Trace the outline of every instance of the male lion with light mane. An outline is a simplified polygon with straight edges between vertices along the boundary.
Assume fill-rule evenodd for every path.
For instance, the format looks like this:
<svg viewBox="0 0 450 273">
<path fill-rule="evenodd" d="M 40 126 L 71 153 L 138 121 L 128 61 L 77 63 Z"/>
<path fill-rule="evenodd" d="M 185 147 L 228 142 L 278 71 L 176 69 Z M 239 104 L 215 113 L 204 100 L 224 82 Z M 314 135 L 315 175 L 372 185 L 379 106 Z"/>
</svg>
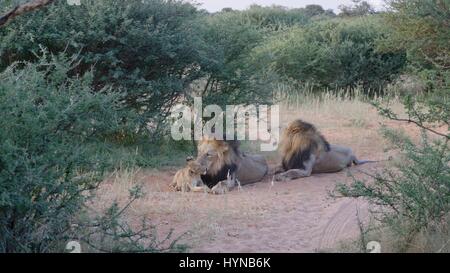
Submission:
<svg viewBox="0 0 450 273">
<path fill-rule="evenodd" d="M 300 120 L 295 120 L 289 124 L 282 134 L 280 146 L 280 153 L 282 156 L 282 165 L 275 170 L 275 180 L 280 181 L 292 180 L 303 177 L 307 177 L 314 173 L 327 173 L 338 172 L 354 164 L 359 165 L 376 161 L 361 161 L 357 159 L 350 148 L 329 144 L 325 138 L 319 132 L 314 125 Z"/>
<path fill-rule="evenodd" d="M 186 192 L 204 192 L 208 190 L 204 185 L 201 179 L 201 175 L 206 173 L 206 168 L 201 165 L 195 161 L 192 157 L 189 157 L 186 159 L 187 163 L 186 167 L 180 170 L 176 173 L 170 186 L 172 188 L 177 191 Z"/>
<path fill-rule="evenodd" d="M 203 182 L 210 189 L 210 193 L 217 194 L 222 194 L 230 190 L 235 187 L 252 183 L 262 180 L 268 171 L 268 166 L 264 157 L 259 155 L 252 155 L 240 152 L 239 147 L 241 142 L 233 140 L 228 141 L 205 138 L 198 143 L 198 156 L 196 161 L 201 165 L 206 168 L 206 173 L 200 176 Z"/>
</svg>

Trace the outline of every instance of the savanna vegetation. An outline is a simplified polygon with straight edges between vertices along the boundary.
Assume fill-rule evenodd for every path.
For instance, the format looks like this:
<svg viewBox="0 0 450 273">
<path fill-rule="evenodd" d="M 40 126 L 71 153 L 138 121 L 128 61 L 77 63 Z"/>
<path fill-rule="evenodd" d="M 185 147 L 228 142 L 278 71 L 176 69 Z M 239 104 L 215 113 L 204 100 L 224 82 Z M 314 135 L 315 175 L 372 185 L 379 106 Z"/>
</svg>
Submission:
<svg viewBox="0 0 450 273">
<path fill-rule="evenodd" d="M 180 163 L 185 154 L 193 151 L 192 142 L 173 142 L 170 137 L 169 119 L 170 109 L 179 102 L 192 103 L 194 96 L 202 96 L 205 104 L 248 104 L 275 103 L 284 96 L 276 87 L 284 84 L 301 96 L 302 89 L 318 95 L 324 92 L 360 93 L 369 104 L 374 97 L 401 96 L 408 117 L 399 115 L 391 110 L 388 104 L 373 103 L 384 117 L 414 123 L 425 131 L 421 145 L 385 130 L 405 159 L 398 165 L 375 176 L 375 182 L 356 181 L 352 186 L 340 186 L 339 191 L 348 196 L 362 196 L 387 209 L 382 211 L 383 226 L 406 235 L 400 240 L 408 245 L 419 232 L 448 231 L 450 188 L 449 116 L 450 112 L 450 2 L 446 0 L 388 0 L 388 11 L 377 12 L 365 1 L 354 1 L 353 6 L 342 6 L 339 14 L 316 5 L 293 9 L 278 6 L 264 7 L 254 5 L 241 12 L 227 8 L 212 14 L 188 2 L 177 0 L 81 0 L 81 5 L 69 5 L 66 0 L 53 1 L 18 16 L 0 18 L 0 163 L 0 252 L 61 252 L 67 239 L 78 239 L 95 251 L 179 251 L 183 249 L 173 237 L 170 245 L 160 245 L 144 220 L 142 227 L 129 227 L 121 217 L 129 203 L 122 207 L 115 203 L 98 217 L 89 211 L 86 204 L 108 172 L 123 167 L 156 167 Z M 7 0 L 0 3 L 0 14 L 8 14 L 21 4 L 40 1 Z M 130 202 L 141 196 L 140 188 L 130 189 Z"/>
<path fill-rule="evenodd" d="M 390 36 L 380 42 L 380 50 L 403 49 L 408 57 L 408 65 L 404 72 L 422 81 L 423 92 L 417 93 L 411 92 L 402 96 L 403 104 L 406 111 L 406 116 L 401 117 L 386 104 L 374 103 L 380 114 L 393 120 L 413 123 L 423 130 L 420 143 L 414 142 L 410 137 L 389 128 L 384 128 L 383 133 L 396 149 L 400 151 L 401 159 L 391 167 L 373 175 L 374 182 L 356 181 L 350 186 L 341 185 L 336 189 L 345 196 L 365 197 L 379 208 L 373 212 L 382 224 L 370 228 L 364 232 L 363 236 L 370 236 L 374 233 L 389 233 L 384 239 L 391 251 L 436 252 L 450 252 L 449 238 L 450 164 L 450 54 L 449 40 L 450 36 L 450 1 L 411 1 L 394 0 L 389 2 L 391 11 L 384 16 L 385 20 L 394 30 Z"/>
</svg>

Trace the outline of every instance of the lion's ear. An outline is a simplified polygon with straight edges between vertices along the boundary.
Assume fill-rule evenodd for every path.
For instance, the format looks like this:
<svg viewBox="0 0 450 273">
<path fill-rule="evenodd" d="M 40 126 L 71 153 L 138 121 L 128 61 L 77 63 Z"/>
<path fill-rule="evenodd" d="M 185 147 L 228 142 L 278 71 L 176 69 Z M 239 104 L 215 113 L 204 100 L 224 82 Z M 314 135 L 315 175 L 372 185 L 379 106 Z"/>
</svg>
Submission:
<svg viewBox="0 0 450 273">
<path fill-rule="evenodd" d="M 194 160 L 195 159 L 191 156 L 189 156 L 186 158 L 186 162 L 189 162 Z"/>
</svg>

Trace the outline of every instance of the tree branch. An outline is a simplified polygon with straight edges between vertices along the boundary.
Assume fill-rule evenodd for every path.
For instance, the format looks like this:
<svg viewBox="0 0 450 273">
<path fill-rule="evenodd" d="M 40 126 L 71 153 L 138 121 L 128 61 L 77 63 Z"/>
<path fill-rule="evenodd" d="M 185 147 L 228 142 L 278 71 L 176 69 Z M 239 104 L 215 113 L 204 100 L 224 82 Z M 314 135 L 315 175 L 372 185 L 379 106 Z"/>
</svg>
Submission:
<svg viewBox="0 0 450 273">
<path fill-rule="evenodd" d="M 431 132 L 437 135 L 444 137 L 448 139 L 450 139 L 450 136 L 439 132 L 430 128 L 427 127 L 422 124 L 421 122 L 415 121 L 411 119 L 404 119 L 392 117 L 388 117 L 392 120 L 396 121 L 412 123 L 416 125 L 421 128 Z"/>
<path fill-rule="evenodd" d="M 21 15 L 25 13 L 27 13 L 40 8 L 49 4 L 53 3 L 55 0 L 34 0 L 21 5 L 19 5 L 14 8 L 13 9 L 2 16 L 0 16 L 0 27 L 4 25 L 14 18 Z"/>
</svg>

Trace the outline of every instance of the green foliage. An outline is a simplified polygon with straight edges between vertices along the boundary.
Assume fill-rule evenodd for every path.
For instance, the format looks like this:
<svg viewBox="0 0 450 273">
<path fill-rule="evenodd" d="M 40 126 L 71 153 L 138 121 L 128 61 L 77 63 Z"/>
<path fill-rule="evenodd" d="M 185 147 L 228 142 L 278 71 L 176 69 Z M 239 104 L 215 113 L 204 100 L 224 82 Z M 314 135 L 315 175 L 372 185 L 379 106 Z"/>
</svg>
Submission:
<svg viewBox="0 0 450 273">
<path fill-rule="evenodd" d="M 343 17 L 362 16 L 374 14 L 376 13 L 375 9 L 367 1 L 357 0 L 352 0 L 353 4 L 354 5 L 340 5 L 339 8 L 341 12 L 339 15 Z"/>
<path fill-rule="evenodd" d="M 212 65 L 205 68 L 208 73 L 204 87 L 200 94 L 202 95 L 204 103 L 212 103 L 222 105 L 243 103 L 243 104 L 268 102 L 271 98 L 270 77 L 263 69 L 256 70 L 251 65 L 249 59 L 250 53 L 254 47 L 262 43 L 269 31 L 252 22 L 244 14 L 233 12 L 228 12 L 205 18 L 204 27 L 202 32 L 208 44 L 214 49 L 215 61 Z"/>
<path fill-rule="evenodd" d="M 402 69 L 406 61 L 404 53 L 400 51 L 379 52 L 375 49 L 377 41 L 387 35 L 388 32 L 378 17 L 365 18 L 331 20 L 315 23 L 302 28 L 294 28 L 273 37 L 264 45 L 255 51 L 254 59 L 259 61 L 262 66 L 266 64 L 281 75 L 284 75 L 301 83 L 314 85 L 319 88 L 342 89 L 352 89 L 361 85 L 366 92 L 382 90 Z"/>
<path fill-rule="evenodd" d="M 84 0 L 80 6 L 69 6 L 64 0 L 35 12 L 18 17 L 0 30 L 0 71 L 15 61 L 36 61 L 35 53 L 43 46 L 53 53 L 64 52 L 69 55 L 78 54 L 81 63 L 71 73 L 75 75 L 84 73 L 94 67 L 93 87 L 96 91 L 108 84 L 118 88 L 124 95 L 124 101 L 128 108 L 139 111 L 140 123 L 137 133 L 143 134 L 150 127 L 155 139 L 161 137 L 165 120 L 173 104 L 194 94 L 203 96 L 205 102 L 213 102 L 218 104 L 265 103 L 271 100 L 272 83 L 279 81 L 279 77 L 290 77 L 300 82 L 328 88 L 353 88 L 357 85 L 363 85 L 364 89 L 378 89 L 396 75 L 403 63 L 403 55 L 397 52 L 377 53 L 374 49 L 374 42 L 386 34 L 376 20 L 336 21 L 326 21 L 336 15 L 318 5 L 309 5 L 304 8 L 290 9 L 278 6 L 264 7 L 254 5 L 244 11 L 228 10 L 212 15 L 199 11 L 192 5 L 183 1 L 145 0 L 102 0 L 98 1 Z M 3 3 L 3 10 L 10 8 L 12 4 Z M 199 83 L 199 88 L 191 88 Z"/>
<path fill-rule="evenodd" d="M 195 29 L 198 12 L 194 6 L 179 1 L 147 0 L 143 1 L 137 0 L 104 0 L 98 1 L 84 0 L 80 6 L 71 6 L 62 0 L 46 8 L 17 18 L 5 27 L 0 29 L 0 71 L 15 61 L 36 61 L 35 53 L 42 45 L 52 53 L 64 52 L 68 55 L 79 55 L 80 63 L 72 72 L 73 75 L 82 74 L 95 66 L 92 86 L 96 91 L 107 85 L 113 85 L 126 95 L 124 99 L 128 107 L 141 111 L 141 129 L 145 128 L 146 123 L 152 120 L 156 122 L 165 116 L 175 97 L 181 96 L 189 85 L 201 76 L 200 66 L 207 61 L 208 50 Z"/>
<path fill-rule="evenodd" d="M 0 248 L 2 252 L 36 252 L 49 251 L 55 242 L 63 239 L 64 231 L 71 225 L 71 218 L 80 208 L 84 200 L 83 193 L 96 187 L 105 166 L 82 145 L 98 138 L 104 133 L 118 128 L 120 117 L 120 108 L 117 95 L 111 94 L 105 89 L 94 94 L 90 88 L 93 74 L 86 74 L 78 78 L 67 78 L 66 75 L 72 68 L 69 61 L 61 62 L 44 58 L 38 64 L 17 64 L 13 65 L 0 74 L 0 107 L 3 117 L 0 122 L 0 137 L 3 141 L 0 145 Z"/>
<path fill-rule="evenodd" d="M 351 186 L 339 185 L 336 189 L 345 196 L 354 197 L 365 197 L 378 208 L 374 212 L 382 222 L 393 228 L 397 235 L 404 236 L 401 240 L 412 240 L 412 236 L 432 226 L 439 225 L 445 222 L 450 210 L 450 147 L 448 141 L 437 140 L 431 142 L 424 133 L 420 145 L 416 145 L 409 138 L 394 131 L 386 129 L 384 133 L 388 140 L 401 150 L 401 159 L 390 168 L 375 174 L 373 182 L 355 181 Z"/>
<path fill-rule="evenodd" d="M 322 16 L 326 17 L 334 15 L 320 6 L 312 5 L 299 9 L 289 9 L 279 6 L 264 7 L 253 4 L 249 9 L 242 11 L 235 11 L 225 10 L 218 14 L 204 18 L 205 22 L 204 34 L 209 45 L 215 49 L 215 65 L 207 67 L 208 75 L 204 89 L 202 93 L 205 101 L 224 105 L 231 102 L 236 103 L 269 103 L 272 97 L 273 83 L 279 80 L 277 75 L 263 66 L 256 66 L 251 53 L 255 48 L 264 44 L 267 38 L 272 36 L 276 32 L 295 25 L 299 26 L 308 24 L 314 17 Z"/>
<path fill-rule="evenodd" d="M 430 81 L 429 92 L 415 96 L 409 95 L 402 98 L 407 117 L 397 114 L 387 105 L 374 102 L 381 115 L 394 120 L 413 123 L 423 129 L 422 142 L 418 145 L 404 135 L 400 135 L 390 130 L 385 130 L 385 135 L 401 152 L 400 161 L 390 168 L 385 169 L 373 176 L 374 182 L 356 181 L 350 186 L 341 185 L 336 189 L 346 196 L 364 197 L 378 206 L 381 220 L 397 238 L 397 244 L 401 245 L 400 251 L 406 251 L 419 236 L 425 234 L 426 242 L 421 242 L 433 251 L 441 252 L 448 248 L 448 241 L 443 244 L 429 241 L 434 237 L 448 238 L 449 230 L 450 193 L 450 65 L 449 29 L 450 1 L 420 1 L 392 0 L 390 4 L 395 13 L 388 13 L 385 17 L 395 30 L 380 43 L 381 50 L 401 49 L 407 51 L 411 70 Z M 432 134 L 433 141 L 427 134 Z"/>
<path fill-rule="evenodd" d="M 392 119 L 413 122 L 419 126 L 449 139 L 450 134 L 450 46 L 448 42 L 450 38 L 450 19 L 450 1 L 411 1 L 395 0 L 390 3 L 395 13 L 386 14 L 385 18 L 394 28 L 395 32 L 391 32 L 380 45 L 382 50 L 396 48 L 406 50 L 412 71 L 424 80 L 428 88 L 429 93 L 414 97 L 410 95 L 404 98 L 404 104 L 407 111 L 408 119 L 400 118 L 387 107 L 383 105 L 376 105 L 381 114 Z M 429 124 L 445 125 L 448 129 L 447 133 L 439 133 L 432 129 Z"/>
<path fill-rule="evenodd" d="M 427 86 L 428 91 L 442 90 L 449 95 L 450 91 L 450 42 L 450 2 L 446 0 L 441 0 L 437 1 L 431 0 L 420 1 L 416 0 L 409 1 L 403 0 L 389 0 L 392 12 L 385 14 L 386 24 L 391 25 L 394 31 L 380 43 L 381 50 L 386 50 L 398 49 L 407 51 L 411 73 L 418 75 Z"/>
<path fill-rule="evenodd" d="M 177 142 L 172 140 L 164 139 L 155 142 L 151 142 L 147 139 L 141 138 L 137 140 L 133 139 L 131 144 L 125 145 L 122 141 L 116 142 L 107 141 L 91 143 L 89 145 L 89 149 L 99 154 L 108 165 L 123 169 L 136 167 L 149 168 L 159 168 L 170 166 L 184 166 L 186 157 L 194 154 L 194 148 L 191 142 L 185 142 L 181 141 Z"/>
<path fill-rule="evenodd" d="M 381 115 L 393 120 L 408 122 L 411 122 L 424 129 L 447 139 L 450 139 L 450 89 L 440 89 L 428 94 L 417 95 L 415 96 L 409 94 L 403 97 L 403 104 L 405 107 L 407 118 L 402 117 L 390 109 L 388 105 L 382 104 L 378 102 L 374 102 L 373 104 L 379 111 Z M 444 126 L 447 128 L 447 132 L 438 131 L 430 125 Z"/>
<path fill-rule="evenodd" d="M 289 9 L 282 6 L 263 7 L 258 5 L 252 5 L 250 8 L 241 12 L 236 12 L 236 16 L 248 21 L 251 24 L 260 28 L 268 28 L 273 30 L 277 30 L 288 27 L 298 25 L 305 25 L 309 23 L 313 17 L 324 16 L 332 17 L 336 15 L 330 11 L 325 11 L 320 5 L 309 5 L 304 8 Z"/>
<path fill-rule="evenodd" d="M 435 66 L 449 69 L 450 63 L 450 31 L 450 2 L 446 0 L 390 0 L 389 3 L 393 12 L 385 15 L 388 24 L 394 28 L 393 36 L 389 37 L 388 44 L 392 47 L 402 48 L 407 49 L 409 58 L 412 62 L 429 68 Z"/>
<path fill-rule="evenodd" d="M 322 6 L 313 4 L 312 4 L 305 6 L 304 10 L 307 15 L 307 16 L 311 17 L 318 16 L 325 14 L 326 11 L 324 10 Z"/>
<path fill-rule="evenodd" d="M 43 252 L 62 251 L 66 240 L 81 236 L 79 240 L 86 240 L 88 235 L 95 237 L 110 233 L 103 228 L 96 227 L 87 234 L 75 231 L 76 237 L 70 237 L 74 224 L 79 224 L 78 217 L 85 209 L 84 205 L 104 178 L 103 173 L 111 168 L 111 164 L 91 145 L 105 141 L 105 136 L 121 130 L 129 131 L 124 120 L 133 120 L 130 111 L 124 108 L 121 95 L 112 92 L 110 87 L 95 91 L 91 88 L 94 74 L 90 72 L 76 77 L 67 77 L 76 66 L 75 60 L 69 60 L 63 56 L 51 57 L 44 55 L 35 63 L 15 63 L 0 74 L 0 108 L 2 112 L 0 123 L 0 210 L 0 252 Z M 148 236 L 141 231 L 135 232 L 129 229 L 119 229 L 121 213 L 102 216 L 102 223 L 115 231 L 114 235 L 116 243 L 120 243 L 131 238 Z M 134 247 L 140 247 L 139 240 L 134 240 Z M 151 251 L 157 251 L 156 245 L 152 245 Z M 132 200 L 137 199 L 134 194 Z"/>
</svg>

